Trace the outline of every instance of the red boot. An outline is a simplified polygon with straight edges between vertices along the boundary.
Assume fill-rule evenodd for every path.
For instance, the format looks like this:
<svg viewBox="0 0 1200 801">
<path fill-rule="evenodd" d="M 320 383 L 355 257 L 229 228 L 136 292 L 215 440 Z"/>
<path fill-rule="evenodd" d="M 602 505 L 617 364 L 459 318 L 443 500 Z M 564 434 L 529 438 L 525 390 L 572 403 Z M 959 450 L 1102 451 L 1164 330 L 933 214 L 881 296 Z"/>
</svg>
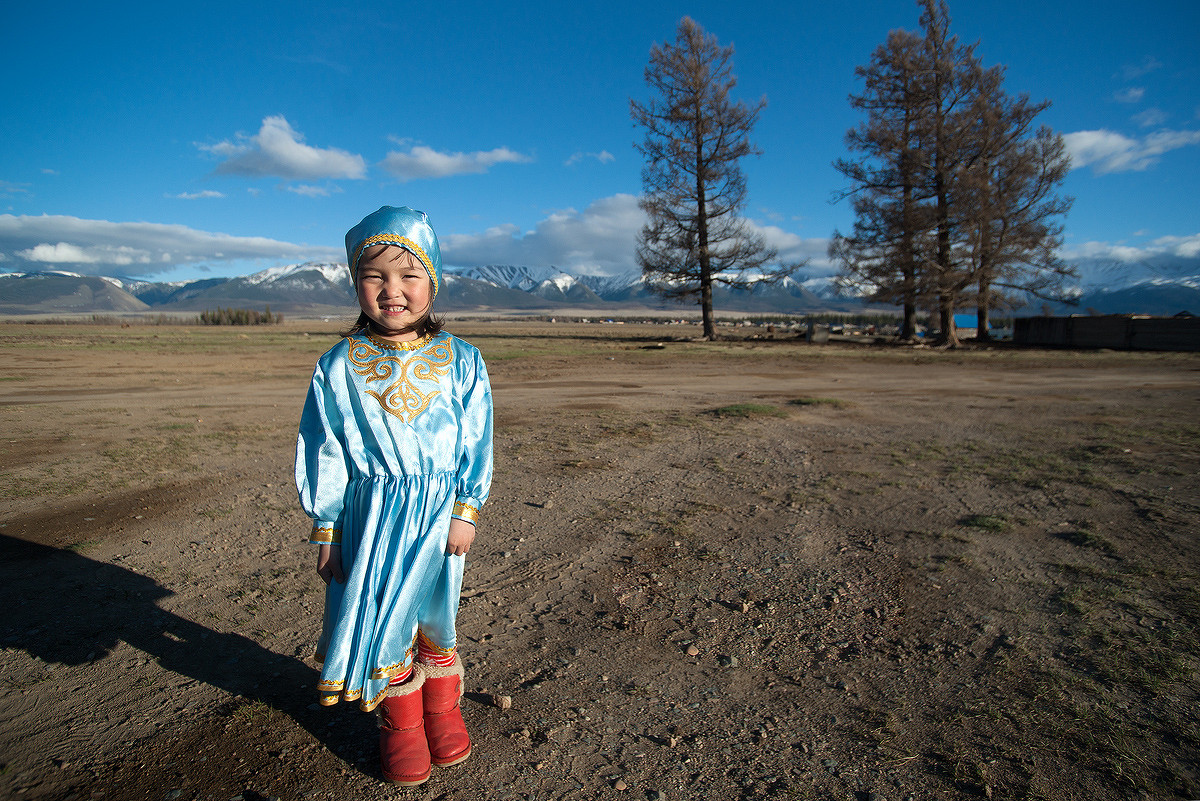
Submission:
<svg viewBox="0 0 1200 801">
<path fill-rule="evenodd" d="M 456 655 L 455 664 L 449 668 L 422 664 L 418 667 L 424 675 L 424 686 L 422 690 L 424 725 L 432 764 L 439 766 L 450 766 L 466 760 L 471 753 L 471 745 L 459 707 L 460 699 L 463 693 L 463 668 L 461 660 Z"/>
<path fill-rule="evenodd" d="M 429 778 L 431 770 L 430 752 L 427 744 L 423 722 L 422 688 L 424 676 L 419 670 L 414 670 L 410 679 L 402 684 L 388 687 L 388 695 L 380 704 L 381 723 L 380 732 L 381 767 L 383 776 L 387 781 L 403 786 L 415 786 L 423 783 Z"/>
</svg>

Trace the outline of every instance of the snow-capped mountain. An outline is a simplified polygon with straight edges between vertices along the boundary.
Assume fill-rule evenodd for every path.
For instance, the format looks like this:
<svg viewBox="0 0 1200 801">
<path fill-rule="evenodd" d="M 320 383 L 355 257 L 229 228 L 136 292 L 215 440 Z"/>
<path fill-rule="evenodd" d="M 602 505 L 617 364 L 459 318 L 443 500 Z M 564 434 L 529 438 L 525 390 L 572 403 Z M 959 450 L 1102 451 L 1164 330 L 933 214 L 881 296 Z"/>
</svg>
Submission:
<svg viewBox="0 0 1200 801">
<path fill-rule="evenodd" d="M 323 288 L 323 284 L 314 283 L 313 273 L 318 274 L 328 283 L 335 285 L 350 282 L 347 266 L 340 263 L 318 262 L 306 262 L 306 263 L 273 267 L 248 276 L 244 280 L 249 284 L 273 283 L 279 285 L 286 283 L 296 286 L 306 285 Z"/>
<path fill-rule="evenodd" d="M 356 306 L 346 267 L 339 263 L 311 262 L 269 268 L 248 276 L 181 282 L 156 282 L 89 276 L 62 270 L 0 274 L 0 313 L 161 311 L 165 313 L 202 311 L 219 307 L 260 309 L 269 305 L 272 311 L 293 314 L 353 314 Z M 543 311 L 591 309 L 615 312 L 641 309 L 694 311 L 695 303 L 663 300 L 637 270 L 613 276 L 572 275 L 554 267 L 488 265 L 468 268 L 447 267 L 437 303 L 440 310 Z M 1077 305 L 1052 305 L 1050 311 L 1056 314 L 1099 312 L 1167 315 L 1200 310 L 1200 258 L 1170 257 L 1131 264 L 1112 260 L 1082 260 L 1075 262 L 1080 274 Z M 834 293 L 829 277 L 797 275 L 775 283 L 760 283 L 743 290 L 714 286 L 715 310 L 767 314 L 862 310 L 861 302 Z M 1042 314 L 1043 302 L 1032 298 L 1017 315 Z"/>
<path fill-rule="evenodd" d="M 576 305 L 586 305 L 603 304 L 603 300 L 576 277 L 553 267 L 532 268 L 509 265 L 486 265 L 479 267 L 464 268 L 452 270 L 455 274 L 494 285 L 524 292 L 547 300 Z"/>
<path fill-rule="evenodd" d="M 149 305 L 126 291 L 119 280 L 62 271 L 0 273 L 0 313 L 26 314 L 32 313 L 79 312 L 87 313 L 102 312 L 134 312 L 150 310 Z"/>
<path fill-rule="evenodd" d="M 1200 313 L 1200 275 L 1182 275 L 1175 278 L 1149 278 L 1122 285 L 1081 287 L 1074 304 L 1049 304 L 1052 314 L 1143 314 L 1161 316 L 1172 316 L 1181 312 Z M 1017 315 L 1023 316 L 1042 313 L 1042 302 L 1034 300 L 1024 309 L 1018 310 Z"/>
</svg>

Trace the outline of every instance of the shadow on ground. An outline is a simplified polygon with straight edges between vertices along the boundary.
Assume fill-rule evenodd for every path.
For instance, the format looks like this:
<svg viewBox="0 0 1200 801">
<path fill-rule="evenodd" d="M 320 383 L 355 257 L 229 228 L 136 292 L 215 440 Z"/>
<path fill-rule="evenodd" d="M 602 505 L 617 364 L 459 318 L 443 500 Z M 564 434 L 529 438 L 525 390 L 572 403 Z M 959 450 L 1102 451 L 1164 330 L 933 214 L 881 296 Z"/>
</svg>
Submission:
<svg viewBox="0 0 1200 801">
<path fill-rule="evenodd" d="M 241 697 L 239 704 L 262 702 L 292 719 L 337 757 L 350 765 L 362 761 L 362 745 L 377 738 L 374 717 L 350 708 L 330 710 L 315 705 L 317 671 L 296 658 L 275 653 L 240 635 L 213 630 L 160 608 L 157 602 L 173 593 L 151 578 L 117 565 L 93 560 L 72 551 L 0 535 L 0 606 L 6 613 L 0 628 L 0 646 L 21 649 L 46 662 L 77 666 L 104 658 L 122 641 L 157 661 L 161 667 Z"/>
</svg>

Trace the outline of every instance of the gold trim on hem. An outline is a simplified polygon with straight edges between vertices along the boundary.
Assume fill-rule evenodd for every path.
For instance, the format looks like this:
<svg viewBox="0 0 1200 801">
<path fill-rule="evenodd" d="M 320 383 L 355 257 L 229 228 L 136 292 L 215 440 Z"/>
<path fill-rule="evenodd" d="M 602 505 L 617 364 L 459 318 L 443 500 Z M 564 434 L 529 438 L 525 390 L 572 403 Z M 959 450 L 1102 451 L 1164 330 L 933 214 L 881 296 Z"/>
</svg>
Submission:
<svg viewBox="0 0 1200 801">
<path fill-rule="evenodd" d="M 412 651 L 410 648 L 406 653 L 404 661 L 398 663 L 374 670 L 370 677 L 373 680 L 388 678 L 389 679 L 402 672 L 404 668 L 412 662 Z"/>
<path fill-rule="evenodd" d="M 369 712 L 379 705 L 387 693 L 389 687 L 387 684 L 370 702 L 360 701 L 360 709 L 363 711 Z"/>
</svg>

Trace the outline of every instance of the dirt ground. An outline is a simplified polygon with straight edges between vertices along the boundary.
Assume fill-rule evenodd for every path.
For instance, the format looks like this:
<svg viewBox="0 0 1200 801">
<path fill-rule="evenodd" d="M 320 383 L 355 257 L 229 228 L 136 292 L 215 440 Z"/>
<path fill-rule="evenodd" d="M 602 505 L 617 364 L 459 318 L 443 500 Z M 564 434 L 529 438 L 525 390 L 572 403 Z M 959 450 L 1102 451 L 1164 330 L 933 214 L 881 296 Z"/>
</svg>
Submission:
<svg viewBox="0 0 1200 801">
<path fill-rule="evenodd" d="M 313 361 L 334 342 L 330 324 L 297 322 L 255 329 L 0 323 L 0 603 L 0 796 L 15 798 L 259 801 L 266 799 L 837 799 L 1200 799 L 1200 546 L 1200 355 L 811 345 L 785 337 L 700 344 L 689 327 L 463 321 L 449 328 L 480 347 L 489 364 L 496 403 L 496 478 L 468 564 L 459 624 L 468 693 L 462 707 L 476 746 L 470 759 L 407 791 L 381 782 L 374 714 L 316 705 L 311 655 L 323 601 L 291 475 L 296 424 Z"/>
</svg>

